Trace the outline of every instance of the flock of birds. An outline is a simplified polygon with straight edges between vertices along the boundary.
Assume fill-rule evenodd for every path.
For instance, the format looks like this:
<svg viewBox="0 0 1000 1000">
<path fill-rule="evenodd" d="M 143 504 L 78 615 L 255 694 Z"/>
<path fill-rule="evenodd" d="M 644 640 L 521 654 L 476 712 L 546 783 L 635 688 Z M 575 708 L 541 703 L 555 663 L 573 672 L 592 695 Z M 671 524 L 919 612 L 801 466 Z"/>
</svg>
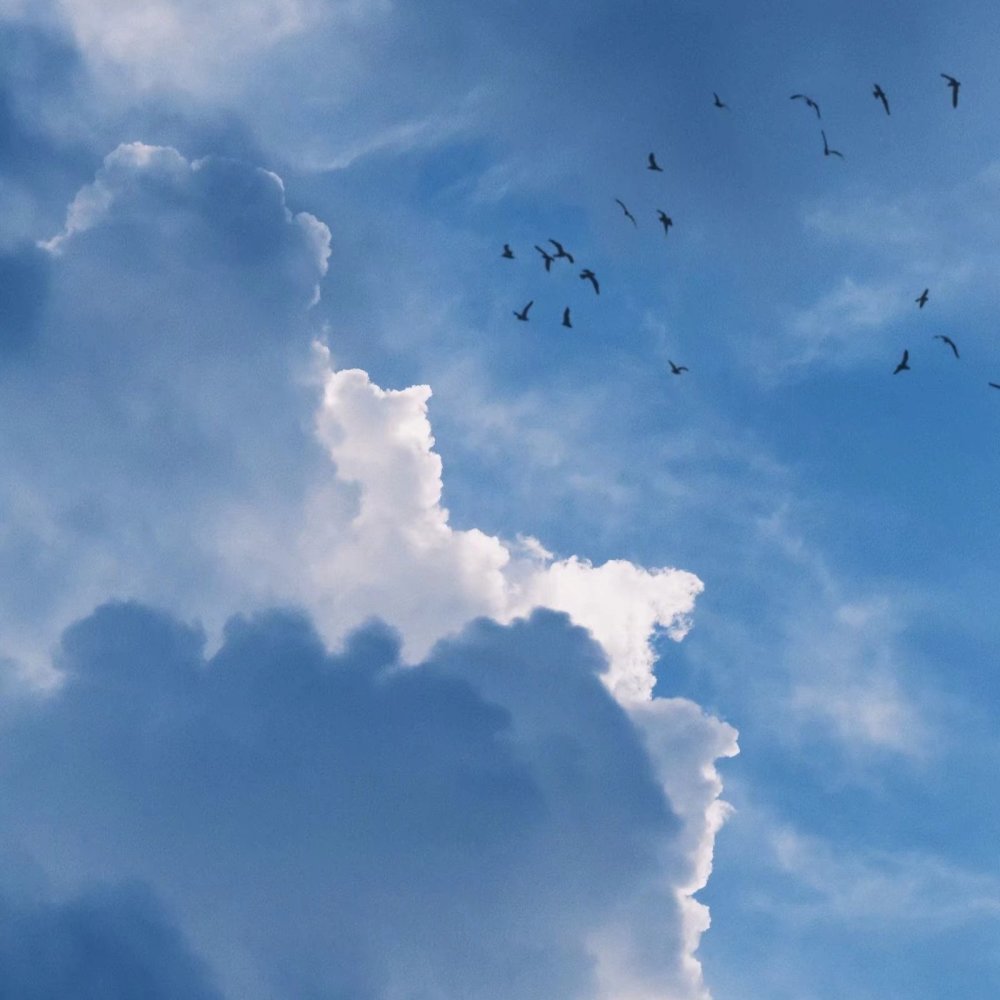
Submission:
<svg viewBox="0 0 1000 1000">
<path fill-rule="evenodd" d="M 557 240 L 549 238 L 551 249 L 535 244 L 533 249 L 540 254 L 544 269 L 548 274 L 556 261 L 565 259 L 571 266 L 575 264 L 575 257 Z M 960 81 L 949 74 L 940 73 L 951 92 L 952 108 L 958 108 Z M 795 93 L 789 99 L 801 101 L 821 120 L 822 116 L 819 104 L 807 94 Z M 872 96 L 881 103 L 886 115 L 891 115 L 888 96 L 879 84 L 874 83 Z M 834 156 L 844 160 L 844 153 L 830 146 L 825 131 L 820 129 L 824 157 Z M 600 294 L 600 287 L 596 274 L 589 268 L 583 268 L 579 274 L 579 279 L 591 282 L 595 294 Z M 514 310 L 513 314 L 518 321 L 527 322 L 535 300 L 530 300 L 519 310 Z M 939 334 L 934 336 L 953 352 L 955 359 L 960 359 L 959 349 L 950 336 Z M 657 209 L 657 216 L 666 236 L 673 225 L 673 219 L 661 209 Z M 663 169 L 658 163 L 654 152 L 649 152 L 645 169 L 662 174 Z M 892 374 L 910 370 L 909 353 L 907 348 Z M 637 219 L 621 199 L 615 198 L 626 219 L 637 227 Z M 929 288 L 925 288 L 915 301 L 921 310 L 927 304 L 930 294 Z M 668 358 L 671 374 L 680 375 L 690 370 L 686 366 L 676 364 Z M 562 327 L 572 328 L 571 309 L 566 305 L 562 315 Z M 728 110 L 729 106 L 720 97 L 718 93 L 713 92 L 713 104 L 716 109 Z M 500 257 L 510 260 L 515 259 L 514 250 L 505 242 Z M 987 385 L 1000 390 L 1000 384 L 992 381 Z"/>
</svg>

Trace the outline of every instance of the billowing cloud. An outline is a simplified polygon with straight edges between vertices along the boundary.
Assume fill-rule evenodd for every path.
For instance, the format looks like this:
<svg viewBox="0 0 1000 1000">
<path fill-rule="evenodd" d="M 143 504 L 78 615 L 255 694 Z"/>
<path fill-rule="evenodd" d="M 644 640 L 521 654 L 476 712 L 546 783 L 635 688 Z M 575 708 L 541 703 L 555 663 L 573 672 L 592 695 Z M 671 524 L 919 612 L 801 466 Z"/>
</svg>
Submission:
<svg viewBox="0 0 1000 1000">
<path fill-rule="evenodd" d="M 554 995 L 694 1000 L 706 995 L 694 953 L 708 917 L 693 895 L 707 879 L 715 833 L 724 815 L 714 761 L 735 752 L 735 732 L 686 701 L 653 699 L 653 637 L 683 638 L 702 583 L 688 571 L 552 555 L 534 538 L 508 539 L 451 524 L 429 416 L 427 385 L 384 390 L 359 369 L 336 370 L 309 313 L 330 256 L 330 230 L 312 215 L 288 208 L 283 183 L 273 173 L 219 157 L 190 161 L 174 148 L 131 143 L 116 148 L 72 202 L 62 230 L 41 243 L 40 307 L 25 313 L 32 335 L 0 367 L 0 383 L 21 419 L 0 429 L 3 654 L 40 671 L 69 622 L 54 661 L 60 681 L 38 707 L 9 709 L 4 836 L 35 854 L 62 898 L 124 880 L 151 886 L 231 996 L 394 996 L 414 981 L 425 994 L 461 997 Z M 110 598 L 142 602 L 90 611 Z"/>
<path fill-rule="evenodd" d="M 64 895 L 109 878 L 148 885 L 169 907 L 226 996 L 481 997 L 695 998 L 706 995 L 693 959 L 685 901 L 697 860 L 688 840 L 690 800 L 676 785 L 667 795 L 643 734 L 598 680 L 605 661 L 599 646 L 563 616 L 546 611 L 505 626 L 480 619 L 414 669 L 400 669 L 397 638 L 377 623 L 352 634 L 341 654 L 330 656 L 305 618 L 285 612 L 231 621 L 221 650 L 206 660 L 203 633 L 139 604 L 107 605 L 66 632 L 57 655 L 66 680 L 58 692 L 37 703 L 25 703 L 0 730 L 0 773 L 5 791 L 0 834 L 10 849 L 26 853 Z M 701 713 L 680 707 L 669 754 L 701 774 L 720 745 L 705 741 Z"/>
<path fill-rule="evenodd" d="M 312 558 L 317 578 L 308 589 L 326 604 L 315 607 L 320 621 L 340 626 L 380 612 L 403 632 L 409 655 L 420 656 L 436 638 L 459 627 L 471 617 L 484 614 L 504 621 L 540 605 L 565 611 L 592 631 L 610 657 L 609 685 L 625 699 L 648 699 L 653 687 L 651 637 L 658 626 L 678 640 L 688 631 L 688 616 L 703 585 L 694 574 L 669 568 L 650 571 L 618 559 L 596 567 L 581 558 L 556 559 L 537 543 L 509 544 L 474 529 L 454 530 L 442 505 L 442 462 L 434 452 L 427 405 L 431 389 L 423 386 L 388 392 L 373 384 L 363 371 L 326 371 L 317 429 L 336 466 L 338 479 L 359 487 L 358 510 L 344 533 L 325 540 L 333 545 L 323 548 L 318 529 L 307 533 L 302 558 Z M 332 580 L 352 580 L 345 586 L 333 587 Z"/>
</svg>

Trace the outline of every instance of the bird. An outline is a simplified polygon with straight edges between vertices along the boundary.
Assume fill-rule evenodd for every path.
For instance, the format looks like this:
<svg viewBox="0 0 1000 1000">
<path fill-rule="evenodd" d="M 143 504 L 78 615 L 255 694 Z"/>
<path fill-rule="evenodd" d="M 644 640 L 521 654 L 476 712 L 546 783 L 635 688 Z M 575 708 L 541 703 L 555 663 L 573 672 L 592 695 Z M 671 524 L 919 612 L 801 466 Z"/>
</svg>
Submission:
<svg viewBox="0 0 1000 1000">
<path fill-rule="evenodd" d="M 918 307 L 922 309 L 928 300 L 929 294 L 929 289 L 925 288 L 919 297 L 914 300 L 918 305 Z"/>
<path fill-rule="evenodd" d="M 568 328 L 572 328 L 572 324 L 570 318 L 570 307 L 565 307 L 563 313 L 562 322 L 562 326 Z"/>
<path fill-rule="evenodd" d="M 669 229 L 673 224 L 673 219 L 661 210 L 658 210 L 658 218 L 664 228 L 665 235 L 669 234 Z"/>
<path fill-rule="evenodd" d="M 555 259 L 566 258 L 572 266 L 575 262 L 574 257 L 563 248 L 562 244 L 555 240 L 550 238 L 548 242 L 552 243 L 556 249 Z"/>
<path fill-rule="evenodd" d="M 637 226 L 637 222 L 635 218 L 625 205 L 624 202 L 617 198 L 615 198 L 616 203 L 621 207 L 626 218 L 633 222 L 633 226 Z"/>
<path fill-rule="evenodd" d="M 714 102 L 714 107 L 722 109 L 728 109 L 728 105 L 722 101 L 717 93 L 713 92 Z"/>
<path fill-rule="evenodd" d="M 506 259 L 514 259 L 514 255 L 508 243 L 503 244 L 503 250 L 501 256 Z"/>
<path fill-rule="evenodd" d="M 960 357 L 957 347 L 952 339 L 946 335 L 934 335 L 934 339 L 939 339 L 951 348 L 956 358 Z"/>
<path fill-rule="evenodd" d="M 818 118 L 821 118 L 821 115 L 819 105 L 811 98 L 803 94 L 793 94 L 790 99 L 800 99 L 805 101 L 806 105 L 814 109 Z"/>
<path fill-rule="evenodd" d="M 595 273 L 590 269 L 588 268 L 581 271 L 579 277 L 584 280 L 589 280 L 593 286 L 596 294 L 600 294 L 600 288 Z"/>
<path fill-rule="evenodd" d="M 690 370 L 685 366 L 681 366 L 677 365 L 671 360 L 667 359 L 671 369 L 671 373 L 675 375 L 679 375 L 682 373 Z"/>
<path fill-rule="evenodd" d="M 648 164 L 647 169 L 652 171 L 663 172 L 663 168 L 659 166 L 656 161 L 654 153 L 650 152 L 648 156 Z"/>
<path fill-rule="evenodd" d="M 903 355 L 901 360 L 892 373 L 895 374 L 905 370 L 911 370 L 908 361 L 909 357 L 908 350 L 904 350 Z"/>
<path fill-rule="evenodd" d="M 1000 384 L 993 382 L 989 382 L 988 385 L 994 388 L 999 389 L 1000 389 Z"/>
<path fill-rule="evenodd" d="M 951 88 L 952 94 L 952 104 L 953 108 L 957 108 L 958 102 L 958 97 L 959 89 L 961 85 L 959 81 L 953 77 L 944 73 L 939 74 L 947 81 L 947 85 Z"/>
<path fill-rule="evenodd" d="M 886 95 L 879 84 L 875 83 L 873 93 L 874 98 L 881 100 L 886 113 L 888 116 L 890 114 L 890 110 L 888 100 Z"/>
<path fill-rule="evenodd" d="M 551 265 L 555 258 L 554 256 L 550 254 L 543 248 L 534 244 L 534 248 L 543 256 L 545 269 L 548 273 L 550 271 Z"/>
<path fill-rule="evenodd" d="M 520 312 L 516 311 L 513 313 L 518 320 L 528 322 L 528 313 L 533 304 L 533 300 L 530 300 L 523 308 Z"/>
<path fill-rule="evenodd" d="M 821 134 L 823 138 L 824 146 L 824 155 L 829 156 L 833 155 L 844 159 L 843 153 L 829 147 L 825 133 L 825 131 L 821 130 Z"/>
</svg>

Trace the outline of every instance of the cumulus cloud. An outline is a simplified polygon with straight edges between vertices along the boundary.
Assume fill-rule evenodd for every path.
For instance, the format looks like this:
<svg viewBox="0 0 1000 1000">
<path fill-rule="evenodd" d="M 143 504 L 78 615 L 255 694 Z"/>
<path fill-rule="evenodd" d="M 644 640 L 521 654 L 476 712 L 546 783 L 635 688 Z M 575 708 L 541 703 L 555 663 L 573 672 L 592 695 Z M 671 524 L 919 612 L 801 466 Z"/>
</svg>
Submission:
<svg viewBox="0 0 1000 1000">
<path fill-rule="evenodd" d="M 597 678 L 605 663 L 599 646 L 561 615 L 544 611 L 506 626 L 480 619 L 414 669 L 400 669 L 397 638 L 377 623 L 352 634 L 341 654 L 330 656 L 305 618 L 284 612 L 230 622 L 222 649 L 206 660 L 203 633 L 139 604 L 107 605 L 66 632 L 57 655 L 67 682 L 40 703 L 27 703 L 2 726 L 3 843 L 32 856 L 60 894 L 112 878 L 143 883 L 165 901 L 227 996 L 253 998 L 300 996 L 581 997 L 692 998 L 706 995 L 691 954 L 691 928 L 683 905 L 698 861 L 688 840 L 691 799 L 676 780 L 667 794 L 640 730 Z M 668 738 L 671 753 L 702 774 L 720 739 L 704 740 L 706 721 L 693 707 L 666 705 L 661 711 L 688 717 Z"/>
<path fill-rule="evenodd" d="M 687 634 L 688 616 L 703 585 L 694 574 L 671 568 L 648 570 L 618 559 L 596 567 L 583 558 L 555 559 L 538 544 L 508 543 L 475 529 L 459 530 L 450 527 L 448 511 L 442 506 L 442 462 L 435 452 L 427 408 L 430 390 L 426 385 L 388 392 L 373 384 L 362 370 L 323 371 L 324 397 L 317 418 L 317 433 L 333 458 L 339 479 L 359 487 L 358 510 L 344 534 L 332 539 L 332 550 L 317 547 L 313 532 L 307 532 L 303 555 L 312 557 L 316 576 L 308 591 L 328 603 L 315 609 L 320 621 L 339 627 L 381 612 L 404 633 L 408 655 L 419 656 L 439 636 L 454 630 L 481 613 L 505 621 L 538 605 L 563 610 L 592 631 L 609 656 L 608 685 L 624 699 L 648 699 L 654 685 L 651 638 L 658 627 L 677 640 Z M 333 579 L 351 581 L 336 589 Z"/>
<path fill-rule="evenodd" d="M 133 142 L 116 148 L 70 205 L 63 229 L 35 250 L 39 307 L 22 307 L 24 342 L 0 364 L 0 384 L 20 419 L 0 427 L 0 550 L 4 655 L 40 669 L 65 626 L 111 597 L 158 605 L 110 605 L 65 633 L 54 661 L 61 681 L 35 709 L 20 699 L 5 712 L 6 763 L 5 836 L 33 851 L 64 897 L 123 880 L 150 885 L 234 996 L 399 996 L 405 982 L 444 997 L 559 995 L 693 1000 L 706 994 L 694 953 L 708 915 L 692 897 L 707 879 L 715 833 L 724 815 L 714 761 L 735 752 L 735 732 L 687 702 L 653 699 L 655 634 L 682 639 L 702 583 L 689 571 L 552 555 L 536 539 L 508 539 L 451 524 L 428 411 L 429 386 L 381 389 L 362 370 L 336 370 L 308 311 L 330 258 L 330 229 L 312 215 L 290 209 L 280 177 L 246 164 Z M 264 612 L 273 606 L 300 607 L 310 618 Z M 223 625 L 234 612 L 264 616 Z"/>
</svg>

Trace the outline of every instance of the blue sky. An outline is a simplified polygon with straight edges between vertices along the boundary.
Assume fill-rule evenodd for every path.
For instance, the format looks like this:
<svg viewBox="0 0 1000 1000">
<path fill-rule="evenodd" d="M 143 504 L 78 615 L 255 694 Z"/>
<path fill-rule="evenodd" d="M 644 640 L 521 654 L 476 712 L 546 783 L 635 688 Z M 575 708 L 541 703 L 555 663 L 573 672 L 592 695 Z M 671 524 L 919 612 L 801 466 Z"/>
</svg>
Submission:
<svg viewBox="0 0 1000 1000">
<path fill-rule="evenodd" d="M 1000 987 L 998 580 L 1000 345 L 997 338 L 1000 155 L 995 58 L 1000 12 L 982 3 L 607 4 L 281 0 L 10 3 L 0 3 L 0 462 L 0 771 L 0 996 L 157 996 L 363 999 L 569 996 L 599 1000 L 865 1000 L 877 996 L 993 998 Z M 545 272 L 535 248 L 553 237 L 577 257 Z M 577 276 L 584 265 L 598 273 L 601 295 Z M 956 109 L 941 72 L 963 82 Z M 889 96 L 890 117 L 870 93 L 877 81 Z M 820 127 L 845 158 L 824 157 Z M 815 97 L 821 120 L 792 93 Z M 905 348 L 913 370 L 892 375 Z M 533 299 L 529 323 L 511 315 Z"/>
</svg>

